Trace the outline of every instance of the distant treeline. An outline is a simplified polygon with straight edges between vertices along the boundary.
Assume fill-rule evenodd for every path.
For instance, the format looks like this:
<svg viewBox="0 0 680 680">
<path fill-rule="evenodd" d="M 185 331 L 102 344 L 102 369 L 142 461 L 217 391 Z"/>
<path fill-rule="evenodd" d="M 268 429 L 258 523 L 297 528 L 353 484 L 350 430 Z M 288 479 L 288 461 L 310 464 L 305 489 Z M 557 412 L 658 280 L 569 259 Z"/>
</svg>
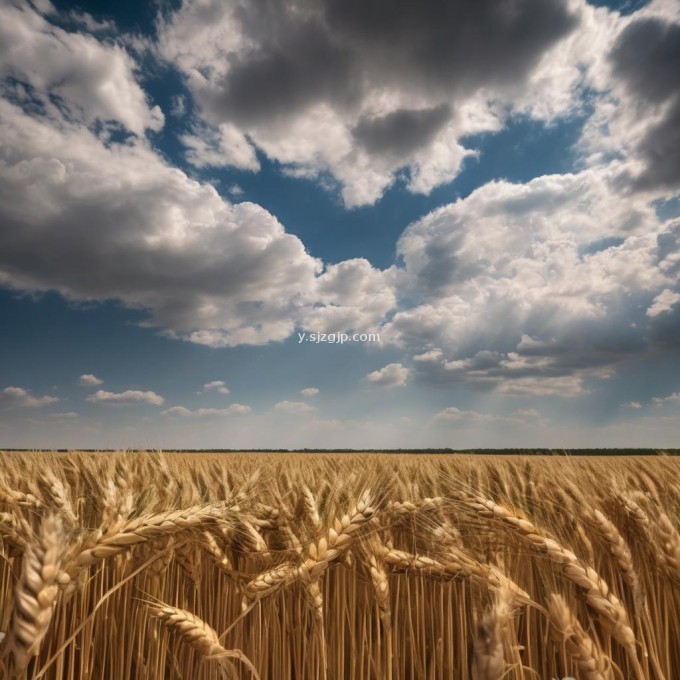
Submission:
<svg viewBox="0 0 680 680">
<path fill-rule="evenodd" d="M 209 449 L 164 449 L 156 451 L 167 453 L 319 453 L 341 454 L 346 453 L 407 454 L 468 454 L 491 455 L 541 455 L 564 456 L 657 456 L 661 455 L 676 456 L 680 455 L 680 449 L 622 448 L 591 448 L 567 449 L 533 448 L 477 449 L 430 448 L 408 449 L 350 449 L 346 448 L 338 449 L 232 449 L 224 448 L 220 449 L 213 448 Z M 112 449 L 27 449 L 5 448 L 0 447 L 0 451 L 16 452 L 25 451 L 65 453 L 79 451 L 93 453 L 106 453 L 116 451 Z M 149 451 L 147 449 L 123 449 L 129 452 Z"/>
</svg>

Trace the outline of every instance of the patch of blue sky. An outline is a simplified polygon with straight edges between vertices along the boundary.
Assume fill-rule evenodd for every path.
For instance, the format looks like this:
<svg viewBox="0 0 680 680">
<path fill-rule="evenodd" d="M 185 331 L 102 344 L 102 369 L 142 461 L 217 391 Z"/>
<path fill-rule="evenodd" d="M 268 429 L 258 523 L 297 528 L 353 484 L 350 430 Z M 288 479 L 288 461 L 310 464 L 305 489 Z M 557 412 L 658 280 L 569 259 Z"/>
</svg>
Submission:
<svg viewBox="0 0 680 680">
<path fill-rule="evenodd" d="M 78 2 L 72 2 L 68 0 L 50 0 L 57 10 L 60 23 L 69 23 L 69 14 L 73 11 L 91 14 L 97 22 L 115 21 L 116 27 L 119 32 L 144 34 L 151 35 L 155 33 L 156 20 L 159 10 L 166 11 L 171 11 L 178 8 L 181 3 L 179 0 L 162 0 L 158 2 L 140 2 L 136 0 L 117 0 L 114 4 L 107 0 L 82 0 Z"/>
<path fill-rule="evenodd" d="M 52 411 L 63 411 L 67 402 L 70 409 L 94 414 L 104 408 L 82 400 L 97 388 L 119 393 L 128 390 L 154 391 L 165 398 L 164 409 L 178 404 L 191 409 L 225 407 L 235 402 L 266 410 L 283 400 L 301 400 L 300 390 L 310 386 L 319 388 L 324 399 L 333 390 L 339 403 L 355 391 L 366 374 L 400 358 L 399 350 L 373 348 L 368 344 L 329 344 L 299 343 L 297 333 L 284 342 L 260 346 L 243 346 L 216 349 L 163 337 L 155 330 L 138 326 L 147 316 L 141 312 L 124 309 L 114 302 L 71 305 L 55 292 L 26 297 L 0 289 L 0 319 L 13 332 L 0 334 L 0 390 L 10 385 L 28 389 L 34 394 L 55 393 L 62 402 L 53 404 Z M 105 382 L 100 386 L 87 389 L 76 384 L 81 374 L 93 374 Z M 222 379 L 231 391 L 226 395 L 213 391 L 203 392 L 203 384 Z M 369 406 L 370 399 L 348 410 L 357 414 Z M 384 397 L 391 392 L 382 390 Z"/>
<path fill-rule="evenodd" d="M 641 9 L 649 4 L 650 0 L 588 0 L 589 4 L 600 7 L 604 7 L 617 12 L 624 16 L 632 14 Z"/>
<path fill-rule="evenodd" d="M 258 152 L 261 170 L 256 173 L 229 168 L 196 171 L 196 176 L 215 182 L 221 192 L 228 196 L 229 187 L 237 185 L 245 192 L 234 200 L 252 201 L 264 207 L 279 219 L 287 231 L 300 237 L 310 254 L 329 264 L 359 257 L 367 258 L 375 267 L 386 268 L 395 263 L 397 240 L 407 226 L 432 210 L 466 196 L 484 183 L 499 179 L 520 183 L 545 174 L 562 173 L 572 171 L 579 156 L 573 147 L 579 138 L 583 122 L 581 115 L 553 122 L 549 125 L 522 117 L 511 118 L 500 132 L 477 135 L 463 139 L 465 146 L 479 151 L 478 158 L 467 158 L 460 173 L 452 182 L 434 189 L 428 196 L 408 192 L 403 179 L 395 181 L 376 204 L 347 210 L 342 204 L 337 191 L 323 189 L 316 180 L 301 180 L 285 175 L 280 165 Z"/>
</svg>

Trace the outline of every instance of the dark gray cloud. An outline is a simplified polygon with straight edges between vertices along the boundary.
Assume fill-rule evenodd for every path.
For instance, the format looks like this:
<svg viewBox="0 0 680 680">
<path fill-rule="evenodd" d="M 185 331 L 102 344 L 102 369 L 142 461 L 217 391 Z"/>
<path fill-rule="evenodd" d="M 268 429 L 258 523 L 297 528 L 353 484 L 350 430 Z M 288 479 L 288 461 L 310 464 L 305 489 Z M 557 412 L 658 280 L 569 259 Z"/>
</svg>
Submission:
<svg viewBox="0 0 680 680">
<path fill-rule="evenodd" d="M 460 0 L 456 2 L 442 2 L 438 0 L 422 0 L 418 2 L 385 0 L 328 0 L 325 5 L 326 21 L 333 34 L 344 40 L 370 61 L 374 69 L 383 75 L 402 82 L 406 76 L 421 84 L 442 89 L 448 92 L 463 87 L 475 89 L 488 84 L 520 80 L 549 46 L 575 28 L 576 21 L 562 0 Z"/>
<path fill-rule="evenodd" d="M 435 341 L 442 350 L 416 355 L 414 375 L 419 382 L 445 387 L 464 383 L 481 391 L 501 389 L 510 393 L 540 394 L 542 389 L 551 394 L 573 396 L 582 392 L 586 380 L 608 378 L 622 366 L 648 356 L 674 354 L 678 343 L 678 313 L 666 313 L 651 322 L 645 318 L 644 309 L 636 310 L 634 304 L 612 306 L 601 319 L 572 319 L 567 327 L 560 327 L 559 312 L 544 305 L 539 306 L 523 320 L 520 328 L 513 322 L 518 310 L 505 311 L 502 304 L 490 312 L 486 328 L 478 326 L 460 342 L 442 335 Z M 633 300 L 641 305 L 648 301 L 648 296 L 635 295 Z M 455 342 L 455 351 L 450 351 Z"/>
<path fill-rule="evenodd" d="M 306 0 L 235 2 L 186 0 L 179 9 L 159 23 L 158 52 L 181 69 L 197 102 L 203 124 L 229 128 L 229 139 L 220 145 L 225 165 L 233 165 L 232 144 L 257 146 L 264 154 L 312 178 L 329 171 L 338 181 L 347 207 L 374 203 L 403 167 L 410 167 L 408 189 L 421 194 L 455 178 L 468 151 L 458 141 L 469 134 L 499 129 L 503 106 L 527 108 L 535 69 L 549 50 L 577 28 L 584 11 L 565 0 L 425 0 L 421 2 Z M 209 164 L 193 152 L 190 162 L 200 167 Z M 558 76 L 561 86 L 568 88 L 569 77 Z M 536 117 L 545 116 L 546 106 L 536 108 Z M 212 153 L 209 165 L 217 165 Z"/>
<path fill-rule="evenodd" d="M 653 103 L 660 103 L 677 95 L 680 87 L 680 25 L 667 23 L 654 17 L 632 22 L 619 36 L 610 54 L 614 74 L 622 79 L 635 95 Z"/>
<path fill-rule="evenodd" d="M 268 35 L 262 36 L 262 41 L 256 50 L 234 59 L 226 78 L 205 96 L 204 103 L 215 117 L 247 126 L 252 126 L 294 113 L 319 100 L 340 101 L 351 93 L 353 64 L 348 49 L 338 46 L 323 26 L 315 20 L 292 21 L 277 17 L 278 27 Z M 248 17 L 247 25 L 253 25 L 252 17 Z"/>
<path fill-rule="evenodd" d="M 444 126 L 451 116 L 451 107 L 447 104 L 443 104 L 431 108 L 416 110 L 400 109 L 383 116 L 362 119 L 352 131 L 354 138 L 370 153 L 399 157 L 410 154 L 431 140 L 434 135 Z"/>
<path fill-rule="evenodd" d="M 660 124 L 651 128 L 643 138 L 638 148 L 647 165 L 645 172 L 636 180 L 636 186 L 642 189 L 649 189 L 659 187 L 666 187 L 671 188 L 680 186 L 680 96 L 678 96 L 674 104 L 669 108 L 666 116 Z"/>
<path fill-rule="evenodd" d="M 633 186 L 643 190 L 680 185 L 680 25 L 668 23 L 656 18 L 646 18 L 632 23 L 621 33 L 610 55 L 614 75 L 622 80 L 630 94 L 634 97 L 634 106 L 642 110 L 648 107 L 661 107 L 663 114 L 660 121 L 650 127 L 637 145 L 637 152 L 646 165 L 645 170 L 633 180 Z"/>
<path fill-rule="evenodd" d="M 680 253 L 680 219 L 675 219 L 669 225 L 667 230 L 658 236 L 657 241 L 659 261 L 664 270 L 670 275 L 680 278 L 680 257 L 677 257 L 677 253 Z"/>
<path fill-rule="evenodd" d="M 655 319 L 651 327 L 650 335 L 650 339 L 661 353 L 662 352 L 677 354 L 677 349 L 680 345 L 680 305 L 676 305 L 667 312 Z"/>
<path fill-rule="evenodd" d="M 209 100 L 212 112 L 232 121 L 257 123 L 260 119 L 290 113 L 316 101 L 353 99 L 362 88 L 388 83 L 423 90 L 436 89 L 449 94 L 460 89 L 475 90 L 485 85 L 521 81 L 549 46 L 575 28 L 576 21 L 562 0 L 484 0 L 400 2 L 389 0 L 328 0 L 324 3 L 291 0 L 282 3 L 254 2 L 240 8 L 236 14 L 247 37 L 256 47 L 236 56 L 226 77 L 216 84 L 215 96 Z"/>
</svg>

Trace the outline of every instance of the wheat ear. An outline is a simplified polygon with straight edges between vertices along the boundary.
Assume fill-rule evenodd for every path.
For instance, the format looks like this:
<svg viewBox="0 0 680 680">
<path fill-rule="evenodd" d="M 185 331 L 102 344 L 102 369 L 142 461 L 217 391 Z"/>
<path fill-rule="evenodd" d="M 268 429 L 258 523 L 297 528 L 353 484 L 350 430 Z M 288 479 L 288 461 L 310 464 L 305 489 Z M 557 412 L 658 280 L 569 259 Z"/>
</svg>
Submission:
<svg viewBox="0 0 680 680">
<path fill-rule="evenodd" d="M 324 572 L 329 563 L 341 556 L 351 544 L 357 531 L 373 517 L 375 510 L 370 506 L 371 494 L 366 490 L 352 510 L 341 518 L 336 520 L 334 526 L 329 529 L 327 537 L 322 537 L 318 542 L 310 544 L 308 551 L 309 556 L 301 566 L 287 562 L 259 575 L 248 583 L 245 589 L 243 607 L 247 608 L 251 599 L 263 597 L 296 580 L 314 581 Z"/>
<path fill-rule="evenodd" d="M 86 547 L 77 554 L 73 563 L 78 567 L 86 567 L 96 564 L 100 561 L 123 552 L 138 544 L 172 535 L 184 530 L 196 528 L 217 517 L 221 517 L 224 510 L 214 506 L 195 506 L 190 508 L 155 514 L 137 518 L 124 523 L 117 532 L 98 537 L 94 545 Z"/>
<path fill-rule="evenodd" d="M 599 510 L 594 510 L 590 518 L 604 544 L 616 562 L 625 581 L 633 594 L 635 605 L 638 611 L 643 606 L 644 596 L 639 577 L 634 565 L 631 551 L 628 544 L 615 525 Z"/>
<path fill-rule="evenodd" d="M 220 644 L 217 632 L 198 616 L 189 611 L 167 605 L 148 606 L 148 611 L 153 617 L 159 619 L 171 631 L 179 635 L 181 639 L 198 651 L 205 657 L 211 659 L 228 659 L 233 658 L 237 659 L 247 667 L 255 679 L 259 680 L 259 675 L 255 667 L 242 651 L 235 649 L 228 650 Z"/>
<path fill-rule="evenodd" d="M 633 662 L 637 664 L 636 640 L 625 608 L 618 598 L 611 592 L 607 584 L 592 567 L 586 565 L 571 551 L 561 545 L 553 538 L 546 536 L 530 521 L 512 513 L 504 507 L 489 500 L 481 498 L 474 498 L 467 501 L 468 506 L 474 508 L 480 515 L 498 520 L 513 529 L 531 546 L 544 552 L 553 563 L 561 566 L 566 577 L 585 592 L 585 600 L 600 617 L 610 630 L 612 637 L 626 649 Z"/>
<path fill-rule="evenodd" d="M 315 496 L 306 484 L 302 484 L 302 493 L 307 517 L 315 530 L 319 530 L 321 527 L 321 521 Z"/>
<path fill-rule="evenodd" d="M 568 655 L 572 657 L 583 680 L 609 680 L 612 676 L 609 660 L 603 654 L 584 630 L 562 596 L 557 594 L 552 594 L 549 599 L 549 618 L 553 628 L 553 636 L 558 643 L 563 644 Z"/>
<path fill-rule="evenodd" d="M 659 556 L 660 560 L 667 572 L 676 582 L 680 581 L 680 534 L 671 521 L 667 514 L 661 513 L 654 527 L 660 545 Z"/>
<path fill-rule="evenodd" d="M 29 524 L 22 517 L 8 513 L 2 512 L 0 515 L 0 538 L 22 553 L 27 548 L 28 542 L 28 538 L 32 532 Z"/>
<path fill-rule="evenodd" d="M 477 624 L 473 644 L 472 680 L 501 680 L 505 671 L 505 659 L 503 645 L 503 629 L 507 622 L 509 610 L 508 608 L 507 593 L 501 590 L 493 608 L 483 616 Z"/>
<path fill-rule="evenodd" d="M 16 490 L 4 487 L 0 487 L 0 503 L 4 503 L 11 506 L 16 505 L 24 506 L 33 509 L 40 509 L 43 505 L 43 503 L 31 493 L 26 493 Z"/>
<path fill-rule="evenodd" d="M 41 644 L 48 630 L 59 589 L 60 565 L 63 541 L 61 520 L 57 517 L 49 515 L 43 519 L 39 532 L 28 545 L 23 557 L 21 575 L 16 588 L 9 631 L 3 642 L 2 656 L 8 656 L 8 665 L 11 673 L 18 676 L 26 669 L 31 659 L 39 653 Z"/>
</svg>

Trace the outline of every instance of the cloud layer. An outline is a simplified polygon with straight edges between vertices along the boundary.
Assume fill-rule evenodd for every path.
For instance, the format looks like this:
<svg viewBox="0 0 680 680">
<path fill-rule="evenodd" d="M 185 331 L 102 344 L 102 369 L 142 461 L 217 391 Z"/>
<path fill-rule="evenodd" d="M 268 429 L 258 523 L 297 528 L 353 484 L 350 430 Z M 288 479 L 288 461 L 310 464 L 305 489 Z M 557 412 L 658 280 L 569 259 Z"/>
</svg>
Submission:
<svg viewBox="0 0 680 680">
<path fill-rule="evenodd" d="M 218 408 L 200 408 L 195 410 L 191 410 L 182 406 L 175 406 L 161 412 L 162 416 L 181 418 L 193 418 L 216 417 L 221 417 L 243 415 L 250 413 L 251 409 L 249 406 L 238 404 L 233 404 L 228 407 L 220 409 Z"/>
<path fill-rule="evenodd" d="M 315 412 L 316 409 L 312 406 L 303 402 L 287 400 L 283 400 L 275 404 L 274 410 L 277 411 L 292 415 L 309 415 Z"/>
<path fill-rule="evenodd" d="M 107 29 L 81 17 L 78 30 L 67 30 L 55 12 L 39 12 L 27 3 L 8 2 L 0 11 L 0 286 L 23 291 L 55 290 L 71 301 L 114 300 L 148 315 L 143 323 L 171 337 L 217 348 L 284 341 L 298 329 L 317 332 L 374 331 L 403 357 L 367 375 L 363 384 L 394 387 L 412 383 L 462 385 L 507 396 L 583 396 L 633 360 L 677 354 L 680 334 L 680 221 L 659 210 L 680 195 L 680 50 L 680 13 L 674 3 L 658 0 L 627 17 L 577 0 L 547 0 L 393 3 L 382 0 L 287 0 L 276 4 L 187 0 L 159 21 L 157 43 L 147 37 L 145 46 L 181 73 L 190 94 L 174 110 L 188 125 L 175 130 L 195 168 L 231 165 L 257 173 L 257 150 L 278 162 L 290 176 L 337 183 L 346 208 L 374 203 L 398 177 L 410 191 L 425 193 L 453 179 L 474 149 L 466 147 L 471 134 L 499 132 L 514 115 L 551 123 L 575 114 L 585 119 L 572 172 L 539 176 L 524 183 L 497 179 L 411 223 L 397 241 L 395 265 L 380 271 L 364 257 L 324 264 L 270 212 L 252 202 L 232 203 L 213 186 L 172 165 L 154 146 L 154 134 L 166 124 L 164 114 L 145 92 L 141 67 L 124 40 L 98 35 Z M 98 390 L 87 399 L 100 404 L 164 403 L 155 392 Z M 4 406 L 38 406 L 55 397 L 33 397 L 24 388 L 7 387 L 0 395 Z M 226 415 L 246 407 L 236 404 L 224 409 L 167 408 L 168 417 Z M 273 410 L 308 415 L 315 410 L 305 402 L 281 401 Z M 202 389 L 227 395 L 229 387 L 217 379 Z M 99 387 L 97 376 L 83 374 L 78 384 Z"/>
<path fill-rule="evenodd" d="M 195 181 L 157 155 L 141 137 L 127 138 L 124 143 L 111 143 L 108 133 L 90 125 L 100 115 L 77 100 L 78 116 L 48 104 L 47 94 L 41 108 L 30 107 L 16 80 L 7 79 L 5 85 L 14 90 L 0 102 L 0 221 L 0 284 L 23 290 L 55 290 L 72 300 L 116 299 L 126 306 L 150 311 L 148 325 L 160 327 L 171 336 L 214 347 L 264 343 L 288 338 L 298 324 L 309 324 L 322 331 L 335 327 L 363 329 L 379 321 L 396 301 L 382 275 L 361 258 L 325 268 L 307 253 L 300 239 L 288 233 L 275 217 L 255 203 L 230 204 L 212 186 Z M 34 12 L 12 8 L 7 20 L 24 29 L 29 42 L 37 41 L 45 31 L 60 31 Z M 24 48 L 7 52 L 19 64 L 6 70 L 29 81 L 32 71 L 23 65 Z M 82 89 L 117 91 L 103 76 Z M 126 78 L 135 83 L 132 63 L 125 62 Z M 139 132 L 144 129 L 122 117 L 119 123 Z M 78 35 L 63 33 L 63 44 Z M 53 59 L 65 60 L 58 49 Z M 116 101 L 125 100 L 124 94 L 116 93 Z M 113 108 L 105 117 L 117 115 Z"/>
<path fill-rule="evenodd" d="M 339 183 L 346 206 L 374 203 L 403 168 L 408 168 L 408 188 L 425 193 L 456 176 L 468 151 L 460 139 L 466 135 L 499 129 L 507 108 L 524 107 L 522 100 L 536 86 L 532 80 L 549 78 L 544 57 L 575 31 L 587 10 L 581 3 L 558 0 L 521 0 L 510 7 L 491 0 L 444 3 L 434 0 L 396 5 L 380 0 L 366 2 L 289 0 L 270 4 L 189 0 L 159 23 L 159 53 L 181 71 L 200 111 L 202 121 L 185 141 L 189 160 L 199 166 L 221 164 L 256 170 L 255 147 L 286 166 L 291 175 L 313 177 L 329 171 Z M 574 79 L 574 73 L 560 70 L 561 78 Z"/>
<path fill-rule="evenodd" d="M 0 136 L 0 189 L 2 229 L 0 233 L 0 270 L 4 283 L 25 290 L 55 289 L 71 299 L 118 299 L 128 306 L 152 310 L 152 323 L 193 341 L 214 346 L 280 340 L 291 334 L 302 296 L 312 288 L 321 263 L 310 257 L 297 237 L 290 236 L 273 216 L 255 204 L 229 205 L 211 186 L 200 184 L 168 165 L 141 143 L 107 147 L 88 129 L 61 121 L 55 123 L 24 113 L 19 107 L 2 100 Z"/>
<path fill-rule="evenodd" d="M 667 344 L 667 334 L 678 320 L 676 244 L 671 251 L 663 244 L 676 243 L 678 221 L 662 222 L 643 198 L 617 196 L 615 170 L 587 170 L 577 174 L 545 176 L 523 185 L 504 182 L 489 183 L 468 197 L 428 215 L 406 229 L 397 246 L 406 266 L 397 275 L 402 295 L 421 302 L 395 314 L 382 330 L 380 336 L 415 351 L 415 366 L 421 378 L 438 382 L 468 381 L 509 394 L 576 396 L 585 391 L 584 380 L 608 378 L 610 366 L 659 351 Z"/>
</svg>

